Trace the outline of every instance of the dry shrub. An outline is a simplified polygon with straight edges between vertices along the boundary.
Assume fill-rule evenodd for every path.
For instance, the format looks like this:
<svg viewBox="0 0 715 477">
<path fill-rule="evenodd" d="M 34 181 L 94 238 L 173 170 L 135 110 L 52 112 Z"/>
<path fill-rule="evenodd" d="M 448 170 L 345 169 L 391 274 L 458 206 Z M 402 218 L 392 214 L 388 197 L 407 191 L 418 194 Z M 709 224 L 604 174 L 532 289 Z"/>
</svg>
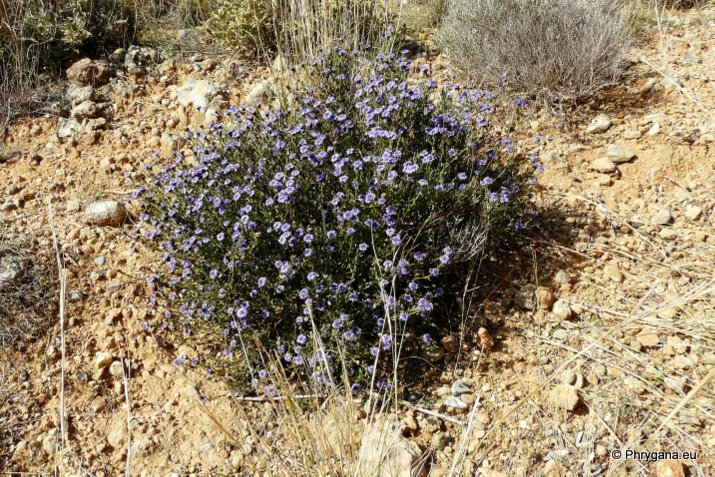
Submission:
<svg viewBox="0 0 715 477">
<path fill-rule="evenodd" d="M 311 1 L 301 0 L 273 0 L 277 7 L 274 11 L 274 20 L 276 27 L 278 48 L 285 57 L 297 60 L 312 59 L 337 44 L 346 49 L 361 49 L 366 43 L 380 51 L 389 51 L 391 46 L 379 44 L 384 41 L 392 41 L 383 34 L 395 21 L 394 15 L 386 3 L 381 0 L 315 0 Z"/>
<path fill-rule="evenodd" d="M 0 349 L 10 346 L 20 340 L 35 339 L 42 335 L 49 325 L 51 315 L 55 306 L 55 299 L 51 290 L 52 268 L 44 265 L 43 260 L 34 260 L 29 254 L 27 238 L 15 236 L 1 236 L 0 241 Z"/>
<path fill-rule="evenodd" d="M 513 86 L 549 100 L 573 98 L 593 91 L 616 80 L 621 72 L 624 54 L 630 45 L 628 30 L 625 26 L 621 1 L 605 0 L 451 0 L 439 37 L 442 47 L 453 62 L 469 76 L 490 84 L 502 84 L 505 79 Z"/>
</svg>

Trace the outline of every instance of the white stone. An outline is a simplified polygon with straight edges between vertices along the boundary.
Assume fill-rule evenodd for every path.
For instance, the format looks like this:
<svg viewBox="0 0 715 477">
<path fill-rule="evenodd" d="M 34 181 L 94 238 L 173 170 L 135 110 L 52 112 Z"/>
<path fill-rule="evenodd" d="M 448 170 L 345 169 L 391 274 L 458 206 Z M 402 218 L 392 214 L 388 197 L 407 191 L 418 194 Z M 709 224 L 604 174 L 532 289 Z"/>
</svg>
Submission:
<svg viewBox="0 0 715 477">
<path fill-rule="evenodd" d="M 126 217 L 127 213 L 124 204 L 114 201 L 101 201 L 99 202 L 95 202 L 87 206 L 85 210 L 85 214 L 89 222 L 100 225 L 120 225 Z"/>
<path fill-rule="evenodd" d="M 590 134 L 595 134 L 604 132 L 610 128 L 612 124 L 611 120 L 608 116 L 601 114 L 592 120 L 592 121 L 587 128 L 586 132 Z"/>
</svg>

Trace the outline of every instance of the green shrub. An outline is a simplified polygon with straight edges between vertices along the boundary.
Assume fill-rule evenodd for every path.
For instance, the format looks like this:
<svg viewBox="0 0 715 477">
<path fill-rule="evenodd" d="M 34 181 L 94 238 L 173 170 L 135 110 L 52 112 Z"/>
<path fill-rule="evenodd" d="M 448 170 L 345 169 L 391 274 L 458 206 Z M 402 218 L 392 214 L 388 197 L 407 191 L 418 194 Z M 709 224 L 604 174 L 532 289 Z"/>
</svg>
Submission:
<svg viewBox="0 0 715 477">
<path fill-rule="evenodd" d="M 574 98 L 614 82 L 622 72 L 623 57 L 630 44 L 628 30 L 624 25 L 622 2 L 610 0 L 451 0 L 439 37 L 442 47 L 451 60 L 468 75 L 491 84 L 501 84 L 505 79 L 517 88 L 551 100 Z"/>
<path fill-rule="evenodd" d="M 192 159 L 178 156 L 176 162 L 155 175 L 136 194 L 143 205 L 147 242 L 160 246 L 167 270 L 148 279 L 166 301 L 168 322 L 206 337 L 210 354 L 222 349 L 228 356 L 243 355 L 239 375 L 259 385 L 267 369 L 253 342 L 257 338 L 294 375 L 301 375 L 315 386 L 329 384 L 344 365 L 355 381 L 382 376 L 390 369 L 389 357 L 398 354 L 408 325 L 417 329 L 427 341 L 449 321 L 442 306 L 452 302 L 454 287 L 461 288 L 469 275 L 463 268 L 494 244 L 518 233 L 528 219 L 530 190 L 538 158 L 518 155 L 507 138 L 500 137 L 491 123 L 493 95 L 454 84 L 439 85 L 432 80 L 415 84 L 407 78 L 409 63 L 392 55 L 369 60 L 364 49 L 350 53 L 338 48 L 316 60 L 307 71 L 320 79 L 297 96 L 294 109 L 260 111 L 243 107 L 229 109 L 232 121 L 215 125 L 206 133 L 198 131 Z"/>
</svg>

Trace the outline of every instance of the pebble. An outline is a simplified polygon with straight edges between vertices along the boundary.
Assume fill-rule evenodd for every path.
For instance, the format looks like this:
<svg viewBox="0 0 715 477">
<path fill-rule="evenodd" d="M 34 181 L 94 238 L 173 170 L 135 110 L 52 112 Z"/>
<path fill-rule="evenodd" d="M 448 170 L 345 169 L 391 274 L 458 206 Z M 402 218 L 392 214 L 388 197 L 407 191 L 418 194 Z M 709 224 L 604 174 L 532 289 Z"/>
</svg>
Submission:
<svg viewBox="0 0 715 477">
<path fill-rule="evenodd" d="M 576 387 L 566 384 L 559 384 L 551 391 L 551 400 L 557 407 L 571 411 L 575 409 L 579 402 L 578 392 Z"/>
<path fill-rule="evenodd" d="M 656 135 L 660 132 L 661 128 L 660 123 L 656 122 L 650 127 L 650 128 L 647 133 L 648 136 L 652 136 Z"/>
<path fill-rule="evenodd" d="M 479 345 L 485 349 L 488 350 L 492 349 L 495 345 L 495 341 L 486 328 L 480 327 L 477 334 Z"/>
<path fill-rule="evenodd" d="M 612 145 L 607 146 L 606 156 L 614 163 L 620 163 L 627 162 L 636 157 L 636 153 L 631 149 L 627 147 L 615 144 L 610 144 Z"/>
<path fill-rule="evenodd" d="M 673 240 L 677 238 L 677 234 L 674 230 L 667 228 L 665 228 L 661 230 L 659 234 L 662 239 L 667 240 Z"/>
<path fill-rule="evenodd" d="M 536 300 L 535 295 L 536 287 L 533 285 L 527 285 L 520 288 L 516 293 L 514 297 L 514 302 L 519 308 L 532 311 L 536 309 Z"/>
<path fill-rule="evenodd" d="M 457 336 L 453 335 L 449 335 L 441 338 L 441 343 L 445 350 L 450 353 L 455 354 L 459 351 L 459 340 Z"/>
<path fill-rule="evenodd" d="M 685 470 L 683 465 L 680 461 L 672 460 L 659 460 L 656 465 L 656 477 L 685 477 Z"/>
<path fill-rule="evenodd" d="M 659 336 L 654 333 L 645 333 L 643 334 L 639 334 L 634 338 L 644 347 L 655 347 L 659 345 L 660 341 Z"/>
<path fill-rule="evenodd" d="M 604 157 L 605 158 L 600 158 L 593 161 L 591 165 L 591 168 L 596 171 L 602 173 L 611 173 L 616 170 L 616 166 L 614 162 L 610 158 Z"/>
<path fill-rule="evenodd" d="M 569 320 L 572 316 L 573 312 L 569 304 L 565 301 L 560 299 L 556 301 L 553 305 L 552 310 L 554 317 L 560 321 L 564 321 Z"/>
<path fill-rule="evenodd" d="M 673 219 L 671 214 L 669 210 L 664 209 L 659 211 L 651 217 L 651 224 L 656 225 L 666 225 L 670 223 Z"/>
<path fill-rule="evenodd" d="M 612 125 L 612 121 L 607 115 L 601 114 L 594 118 L 589 125 L 586 130 L 587 133 L 592 134 L 596 134 L 604 132 L 608 130 Z"/>
<path fill-rule="evenodd" d="M 448 408 L 464 410 L 468 409 L 468 405 L 458 397 L 454 396 L 450 396 L 445 400 L 444 405 Z"/>
<path fill-rule="evenodd" d="M 457 396 L 459 396 L 466 393 L 468 393 L 472 390 L 462 381 L 460 380 L 456 380 L 451 386 L 450 390 L 452 395 Z"/>
<path fill-rule="evenodd" d="M 107 352 L 99 352 L 96 356 L 95 360 L 95 364 L 97 368 L 102 369 L 110 365 L 113 361 L 113 357 L 111 353 Z"/>
<path fill-rule="evenodd" d="M 567 272 L 563 270 L 559 270 L 555 275 L 553 281 L 554 279 L 554 282 L 562 286 L 570 284 L 571 280 L 570 276 Z"/>
<path fill-rule="evenodd" d="M 693 221 L 698 219 L 702 213 L 702 209 L 700 207 L 696 206 L 691 206 L 686 209 L 685 215 L 688 219 L 693 220 Z"/>
<path fill-rule="evenodd" d="M 428 346 L 423 352 L 424 356 L 429 362 L 434 364 L 440 362 L 444 358 L 445 352 L 443 348 L 439 346 Z"/>
<path fill-rule="evenodd" d="M 538 287 L 536 290 L 536 297 L 539 309 L 543 309 L 546 310 L 550 309 L 554 301 L 554 297 L 552 291 L 545 287 Z"/>
<path fill-rule="evenodd" d="M 114 201 L 102 201 L 89 204 L 85 210 L 85 215 L 90 223 L 101 225 L 120 225 L 127 216 L 127 213 L 124 204 Z"/>
<path fill-rule="evenodd" d="M 119 361 L 114 361 L 110 366 L 109 371 L 112 376 L 119 377 L 123 375 L 123 367 L 121 362 Z"/>
<path fill-rule="evenodd" d="M 553 338 L 559 341 L 563 341 L 567 340 L 568 336 L 568 334 L 566 330 L 560 328 L 553 333 Z"/>
<path fill-rule="evenodd" d="M 476 400 L 476 396 L 473 394 L 469 393 L 465 393 L 460 396 L 461 400 L 468 405 L 474 404 Z"/>
<path fill-rule="evenodd" d="M 96 413 L 100 412 L 105 409 L 106 405 L 106 399 L 98 395 L 90 404 L 91 409 Z"/>
</svg>

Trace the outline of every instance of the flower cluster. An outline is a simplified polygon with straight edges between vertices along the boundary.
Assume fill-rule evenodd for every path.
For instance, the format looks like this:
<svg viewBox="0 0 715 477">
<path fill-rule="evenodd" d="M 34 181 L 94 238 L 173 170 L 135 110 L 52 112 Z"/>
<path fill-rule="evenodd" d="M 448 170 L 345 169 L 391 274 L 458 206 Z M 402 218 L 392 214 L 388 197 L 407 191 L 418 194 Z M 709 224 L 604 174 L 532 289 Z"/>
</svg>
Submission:
<svg viewBox="0 0 715 477">
<path fill-rule="evenodd" d="M 213 124 L 208 132 L 196 132 L 192 158 L 179 155 L 175 162 L 150 177 L 148 185 L 135 192 L 145 211 L 141 218 L 149 225 L 144 237 L 161 248 L 166 269 L 160 276 L 149 276 L 149 282 L 167 284 L 164 295 L 187 330 L 204 322 L 221 331 L 227 356 L 238 354 L 257 364 L 254 339 L 283 360 L 284 367 L 302 375 L 316 386 L 329 385 L 343 367 L 364 377 L 384 373 L 384 356 L 400 344 L 395 331 L 409 325 L 424 329 L 436 318 L 450 271 L 483 251 L 484 247 L 524 227 L 535 165 L 517 153 L 508 139 L 496 137 L 490 119 L 494 111 L 491 94 L 450 83 L 439 86 L 433 79 L 418 84 L 408 79 L 411 63 L 396 55 L 372 57 L 364 68 L 370 51 L 346 52 L 338 47 L 310 65 L 313 82 L 297 95 L 291 110 L 231 107 L 225 124 Z M 254 386 L 266 379 L 266 366 L 251 366 Z"/>
</svg>

